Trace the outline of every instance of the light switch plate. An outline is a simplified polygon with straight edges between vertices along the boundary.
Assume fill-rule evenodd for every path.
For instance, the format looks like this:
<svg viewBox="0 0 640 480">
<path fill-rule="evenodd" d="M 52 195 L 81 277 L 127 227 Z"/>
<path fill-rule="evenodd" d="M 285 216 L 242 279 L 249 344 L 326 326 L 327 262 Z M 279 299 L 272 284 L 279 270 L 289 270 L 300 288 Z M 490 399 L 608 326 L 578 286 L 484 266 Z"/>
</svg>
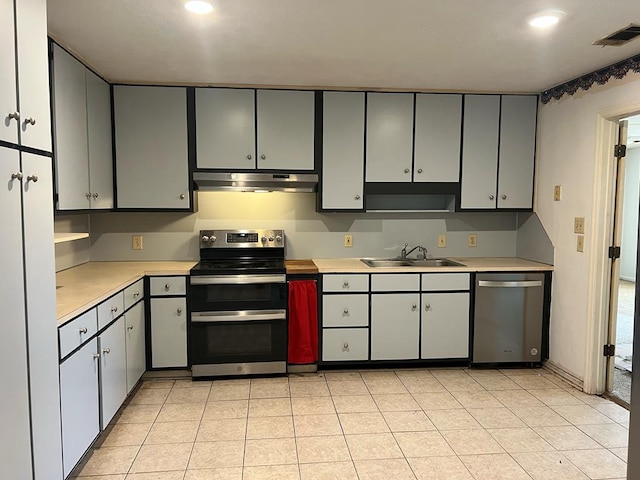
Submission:
<svg viewBox="0 0 640 480">
<path fill-rule="evenodd" d="M 579 234 L 584 234 L 585 232 L 585 218 L 583 217 L 575 217 L 574 220 L 574 233 Z"/>
<path fill-rule="evenodd" d="M 439 248 L 445 248 L 446 246 L 446 242 L 447 240 L 446 235 L 442 234 L 440 235 L 438 235 L 437 246 Z"/>
<path fill-rule="evenodd" d="M 468 247 L 473 248 L 475 248 L 477 245 L 477 235 L 475 234 L 469 234 L 468 237 Z"/>
<path fill-rule="evenodd" d="M 562 198 L 562 187 L 561 185 L 557 185 L 555 186 L 554 187 L 554 201 L 560 201 Z"/>
<path fill-rule="evenodd" d="M 346 234 L 344 237 L 344 244 L 345 248 L 349 248 L 353 246 L 353 238 L 351 234 Z"/>
<path fill-rule="evenodd" d="M 579 252 L 584 252 L 584 235 L 578 235 L 577 238 L 576 250 Z"/>
</svg>

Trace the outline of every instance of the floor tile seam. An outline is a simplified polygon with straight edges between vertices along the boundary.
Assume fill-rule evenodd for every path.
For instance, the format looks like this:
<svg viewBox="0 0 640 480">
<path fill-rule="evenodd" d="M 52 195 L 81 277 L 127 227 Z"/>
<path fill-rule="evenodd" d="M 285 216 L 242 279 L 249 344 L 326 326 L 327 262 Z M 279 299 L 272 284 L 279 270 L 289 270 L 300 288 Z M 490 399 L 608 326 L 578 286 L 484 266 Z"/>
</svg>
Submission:
<svg viewBox="0 0 640 480">
<path fill-rule="evenodd" d="M 485 430 L 499 446 L 505 450 L 505 452 L 510 454 L 517 453 L 533 453 L 531 452 L 510 452 L 505 445 L 502 444 L 499 439 L 494 436 L 493 431 L 496 430 L 507 430 L 517 428 L 522 429 L 522 427 L 506 427 L 502 428 L 498 428 L 486 429 Z M 526 425 L 526 429 L 530 430 L 539 437 L 541 441 L 551 448 L 551 450 L 545 450 L 547 451 L 561 452 L 557 449 L 530 426 Z M 537 450 L 534 452 L 546 452 L 543 450 Z"/>
<path fill-rule="evenodd" d="M 606 449 L 615 448 L 627 448 L 628 450 L 628 445 L 625 447 L 608 447 L 606 446 L 601 442 L 597 439 L 592 436 L 588 433 L 581 429 L 579 425 L 574 425 L 579 431 L 586 435 L 595 442 L 599 445 Z M 584 426 L 594 426 L 592 425 L 581 425 Z M 606 424 L 604 425 L 608 425 L 610 424 Z M 608 438 L 610 437 L 605 437 Z"/>
<path fill-rule="evenodd" d="M 558 415 L 568 422 L 572 425 L 576 426 L 581 425 L 600 425 L 617 424 L 618 422 L 597 411 L 597 410 L 589 405 L 586 405 L 592 408 L 591 409 L 598 413 L 599 413 L 612 421 L 608 422 L 585 423 L 576 424 L 564 415 L 556 410 L 556 409 L 550 406 L 548 407 L 552 410 Z M 555 407 L 559 407 L 561 406 L 557 406 Z M 572 405 L 567 405 L 570 406 Z"/>
<path fill-rule="evenodd" d="M 527 476 L 533 480 L 535 480 L 533 476 L 525 469 L 523 465 L 520 464 L 514 456 L 514 453 L 510 452 L 505 449 L 506 454 L 514 461 L 516 465 L 518 465 L 521 469 Z M 521 453 L 523 452 L 518 452 Z"/>
<path fill-rule="evenodd" d="M 581 468 L 567 456 L 562 453 L 563 455 L 570 463 L 572 465 L 579 471 L 585 475 L 588 479 L 592 479 L 592 478 L 586 471 Z M 613 455 L 617 458 L 619 459 L 615 454 L 611 453 Z M 575 450 L 569 450 L 566 452 L 573 451 L 577 451 Z M 607 450 L 609 449 L 603 448 L 603 450 Z M 590 449 L 593 450 L 595 449 Z M 562 452 L 557 452 L 560 453 Z"/>
<path fill-rule="evenodd" d="M 293 437 L 294 445 L 296 456 L 296 463 L 298 471 L 298 476 L 301 480 L 302 474 L 300 464 L 300 458 L 298 446 L 298 438 L 296 432 L 296 428 L 294 415 L 293 408 L 293 399 L 290 394 L 289 398 L 289 402 L 291 411 L 291 418 L 293 433 Z M 289 393 L 291 393 L 290 388 L 290 382 L 288 382 L 289 386 Z M 242 478 L 244 479 L 244 467 L 243 470 L 243 474 Z M 245 449 L 246 447 L 246 440 L 245 442 Z M 248 424 L 247 426 L 247 432 L 248 430 Z"/>
</svg>

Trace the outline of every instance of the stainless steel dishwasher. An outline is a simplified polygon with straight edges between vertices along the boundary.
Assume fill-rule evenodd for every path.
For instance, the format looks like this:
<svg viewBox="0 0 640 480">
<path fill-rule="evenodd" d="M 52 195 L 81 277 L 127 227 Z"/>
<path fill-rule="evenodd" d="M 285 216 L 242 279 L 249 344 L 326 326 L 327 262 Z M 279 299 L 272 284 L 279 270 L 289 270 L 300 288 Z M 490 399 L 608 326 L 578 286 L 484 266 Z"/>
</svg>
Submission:
<svg viewBox="0 0 640 480">
<path fill-rule="evenodd" d="M 476 275 L 475 288 L 474 325 L 472 363 L 536 363 L 541 362 L 542 339 L 544 308 L 544 287 L 545 277 L 544 273 L 484 273 Z"/>
</svg>

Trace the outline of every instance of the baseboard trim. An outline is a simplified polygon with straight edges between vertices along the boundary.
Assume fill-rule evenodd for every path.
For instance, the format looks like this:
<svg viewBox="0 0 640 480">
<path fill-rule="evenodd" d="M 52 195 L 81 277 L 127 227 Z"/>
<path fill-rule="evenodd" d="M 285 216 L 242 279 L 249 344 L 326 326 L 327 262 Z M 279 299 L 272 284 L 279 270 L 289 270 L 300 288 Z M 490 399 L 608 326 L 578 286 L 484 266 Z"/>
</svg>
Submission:
<svg viewBox="0 0 640 480">
<path fill-rule="evenodd" d="M 579 390 L 584 391 L 584 381 L 570 372 L 569 372 L 562 367 L 547 359 L 544 363 L 543 367 L 558 376 L 571 385 Z"/>
</svg>

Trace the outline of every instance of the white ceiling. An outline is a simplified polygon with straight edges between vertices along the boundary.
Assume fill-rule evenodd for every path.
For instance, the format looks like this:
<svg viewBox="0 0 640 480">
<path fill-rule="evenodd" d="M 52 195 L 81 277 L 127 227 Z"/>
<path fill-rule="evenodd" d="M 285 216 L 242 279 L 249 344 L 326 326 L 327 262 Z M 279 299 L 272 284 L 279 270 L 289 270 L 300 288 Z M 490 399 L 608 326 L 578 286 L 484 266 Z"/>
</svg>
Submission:
<svg viewBox="0 0 640 480">
<path fill-rule="evenodd" d="M 111 81 L 164 84 L 231 84 L 283 86 L 369 88 L 446 91 L 537 92 L 618 61 L 640 53 L 640 38 L 622 47 L 596 47 L 592 42 L 630 23 L 640 23 L 639 0 L 302 0 L 212 0 L 216 12 L 206 16 L 197 16 L 186 11 L 181 0 L 48 0 L 49 30 L 51 35 Z M 566 15 L 560 24 L 546 31 L 533 30 L 525 21 L 528 16 L 547 9 L 563 10 Z"/>
</svg>

